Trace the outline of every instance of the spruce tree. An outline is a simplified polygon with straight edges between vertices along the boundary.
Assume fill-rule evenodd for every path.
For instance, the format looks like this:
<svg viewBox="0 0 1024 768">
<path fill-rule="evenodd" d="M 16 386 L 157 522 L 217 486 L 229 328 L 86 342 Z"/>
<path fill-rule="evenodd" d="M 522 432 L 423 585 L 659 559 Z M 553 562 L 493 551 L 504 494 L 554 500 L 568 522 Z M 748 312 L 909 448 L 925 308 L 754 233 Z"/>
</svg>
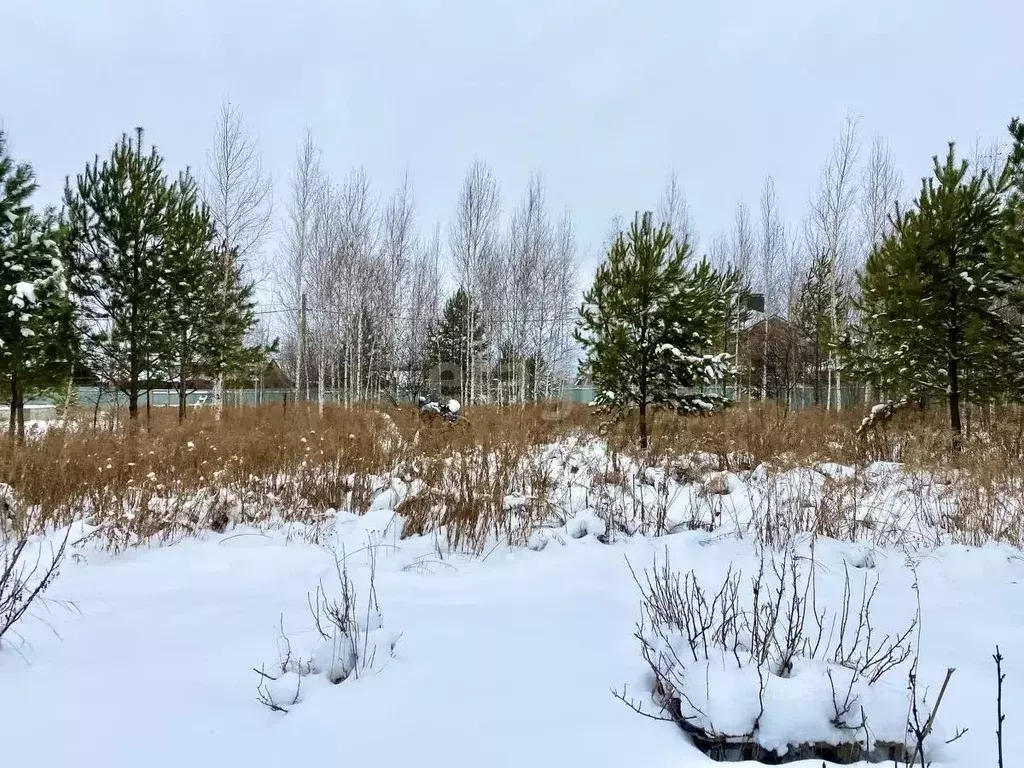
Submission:
<svg viewBox="0 0 1024 768">
<path fill-rule="evenodd" d="M 948 405 L 949 425 L 957 446 L 962 433 L 961 406 L 963 402 L 990 403 L 1006 393 L 1008 366 L 1019 332 L 1006 313 L 1018 304 L 1021 281 L 1020 254 L 994 247 L 1003 226 L 999 189 L 983 172 L 971 175 L 966 162 L 957 162 L 952 143 L 944 160 L 934 157 L 933 178 L 924 179 L 920 193 L 908 211 L 896 211 L 893 232 L 872 253 L 860 278 L 861 297 L 858 303 L 861 320 L 851 354 L 861 370 L 872 376 L 888 395 L 918 400 L 941 399 Z"/>
<path fill-rule="evenodd" d="M 585 351 L 583 365 L 595 387 L 597 404 L 620 412 L 638 408 L 641 448 L 647 450 L 649 440 L 647 416 L 650 406 L 664 406 L 684 412 L 699 412 L 711 409 L 720 397 L 700 391 L 722 380 L 727 372 L 728 353 L 713 354 L 728 300 L 735 289 L 735 275 L 715 272 L 705 258 L 694 264 L 690 245 L 685 238 L 676 242 L 668 225 L 655 228 L 650 212 L 636 217 L 628 234 L 619 233 L 584 299 L 575 336 Z"/>
<path fill-rule="evenodd" d="M 68 378 L 75 355 L 76 337 L 73 307 L 68 299 L 64 268 L 59 258 L 56 218 L 50 210 L 38 216 L 30 207 L 29 198 L 36 188 L 31 168 L 26 164 L 15 164 L 8 152 L 4 135 L 0 130 L 0 376 L 10 399 L 9 432 L 24 441 L 24 407 L 26 394 L 46 390 Z"/>
<path fill-rule="evenodd" d="M 140 399 L 156 377 L 166 377 L 173 357 L 174 340 L 168 330 L 166 309 L 168 286 L 165 253 L 173 194 L 163 171 L 163 160 L 154 147 L 148 155 L 141 152 L 142 130 L 133 141 L 126 134 L 112 151 L 110 158 L 101 163 L 98 157 L 77 177 L 76 184 L 66 183 L 65 202 L 68 230 L 66 257 L 72 271 L 73 288 L 78 297 L 88 325 L 85 349 L 91 369 L 127 394 L 130 421 L 137 420 Z"/>
<path fill-rule="evenodd" d="M 439 321 L 428 329 L 424 359 L 426 364 L 425 378 L 429 386 L 438 390 L 436 394 L 446 397 L 464 397 L 468 390 L 471 371 L 479 368 L 479 360 L 486 352 L 487 342 L 480 311 L 464 288 L 460 288 L 446 302 Z M 468 333 L 471 313 L 473 318 L 472 353 L 478 362 L 471 368 L 469 356 L 470 342 Z"/>
</svg>

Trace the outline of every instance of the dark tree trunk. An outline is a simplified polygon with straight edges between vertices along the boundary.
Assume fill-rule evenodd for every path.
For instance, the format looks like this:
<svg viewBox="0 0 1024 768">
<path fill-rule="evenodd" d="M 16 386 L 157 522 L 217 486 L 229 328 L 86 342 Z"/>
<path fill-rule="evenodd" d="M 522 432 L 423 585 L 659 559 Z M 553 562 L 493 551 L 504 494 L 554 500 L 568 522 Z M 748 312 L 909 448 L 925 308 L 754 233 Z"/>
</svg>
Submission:
<svg viewBox="0 0 1024 768">
<path fill-rule="evenodd" d="M 962 439 L 963 428 L 961 418 L 961 400 L 959 376 L 958 361 L 951 357 L 947 361 L 948 379 L 948 397 L 950 426 L 953 438 L 954 449 L 959 449 Z"/>
<path fill-rule="evenodd" d="M 94 410 L 93 427 L 94 432 L 98 427 L 98 416 L 100 409 L 101 402 L 104 390 L 103 382 L 100 381 L 97 388 L 97 397 Z"/>
<path fill-rule="evenodd" d="M 950 423 L 954 450 L 959 450 L 962 443 L 963 429 L 961 419 L 961 398 L 959 361 L 960 357 L 959 330 L 957 324 L 959 316 L 958 297 L 957 291 L 954 287 L 951 291 L 949 313 L 951 317 L 951 321 L 947 336 L 948 347 L 947 353 L 948 400 Z M 950 254 L 950 267 L 952 272 L 957 269 L 957 254 L 954 249 Z"/>
<path fill-rule="evenodd" d="M 10 382 L 10 398 L 9 435 L 16 437 L 18 443 L 24 443 L 25 439 L 24 408 L 24 395 L 23 386 L 16 372 L 12 372 Z"/>
<path fill-rule="evenodd" d="M 129 419 L 131 423 L 135 423 L 138 417 L 139 409 L 140 388 L 137 375 L 130 384 L 128 394 L 129 404 L 128 402 Z"/>
<path fill-rule="evenodd" d="M 18 389 L 17 376 L 13 372 L 10 379 L 10 405 L 8 431 L 9 435 L 13 437 L 16 433 L 17 395 Z"/>
<path fill-rule="evenodd" d="M 17 422 L 18 442 L 22 444 L 25 442 L 25 413 L 24 392 L 22 386 L 19 385 L 17 408 Z"/>
<path fill-rule="evenodd" d="M 640 443 L 642 452 L 647 452 L 649 445 L 649 438 L 647 418 L 647 406 L 646 397 L 641 402 L 639 408 Z"/>
<path fill-rule="evenodd" d="M 178 395 L 178 420 L 180 424 L 186 419 L 187 411 L 186 359 L 186 344 L 185 335 L 183 332 L 180 353 L 179 380 Z"/>
</svg>

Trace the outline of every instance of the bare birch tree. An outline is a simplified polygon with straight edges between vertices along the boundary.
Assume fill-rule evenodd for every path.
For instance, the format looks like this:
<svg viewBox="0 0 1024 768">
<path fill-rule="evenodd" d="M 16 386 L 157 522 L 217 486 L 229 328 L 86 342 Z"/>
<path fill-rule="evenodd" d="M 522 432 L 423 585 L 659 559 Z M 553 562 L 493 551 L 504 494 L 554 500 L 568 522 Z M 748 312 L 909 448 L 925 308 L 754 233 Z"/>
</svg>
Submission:
<svg viewBox="0 0 1024 768">
<path fill-rule="evenodd" d="M 985 172 L 989 178 L 995 181 L 999 180 L 1005 168 L 1008 155 L 1007 145 L 995 140 L 984 143 L 978 137 L 973 144 L 969 162 L 969 167 L 976 173 Z"/>
<path fill-rule="evenodd" d="M 568 383 L 573 372 L 573 332 L 575 325 L 575 308 L 580 301 L 579 271 L 580 265 L 575 230 L 570 211 L 566 208 L 556 225 L 553 250 L 554 268 L 552 277 L 553 293 L 553 303 L 550 310 L 555 321 L 552 336 L 550 354 L 550 375 L 553 382 L 562 385 Z M 556 394 L 550 391 L 546 393 L 549 397 Z"/>
<path fill-rule="evenodd" d="M 343 372 L 347 405 L 365 399 L 372 385 L 371 370 L 379 352 L 376 336 L 371 335 L 373 330 L 370 326 L 375 310 L 379 310 L 380 286 L 383 274 L 379 252 L 378 235 L 379 231 L 378 208 L 372 196 L 369 177 L 363 168 L 355 168 L 348 174 L 341 188 L 339 200 L 342 240 L 336 271 L 336 275 L 342 286 L 337 314 L 344 343 Z"/>
<path fill-rule="evenodd" d="M 678 241 L 685 239 L 696 252 L 698 246 L 697 237 L 689 205 L 676 171 L 672 170 L 668 178 L 658 205 L 657 215 L 660 222 L 669 225 L 673 234 Z"/>
<path fill-rule="evenodd" d="M 436 225 L 431 237 L 415 249 L 411 270 L 407 309 L 408 317 L 405 346 L 404 366 L 410 377 L 416 376 L 410 383 L 415 385 L 418 390 L 426 384 L 426 353 L 430 330 L 439 319 L 442 293 L 441 282 L 441 242 L 440 225 Z"/>
<path fill-rule="evenodd" d="M 550 318 L 555 246 L 553 233 L 546 209 L 544 184 L 540 176 L 535 174 L 531 178 L 526 195 L 514 213 L 511 221 L 507 269 L 509 291 L 507 313 L 509 332 L 506 349 L 510 353 L 508 363 L 511 377 L 510 398 L 522 403 L 530 396 L 535 400 L 539 392 L 539 376 L 545 353 L 545 335 Z M 533 368 L 533 381 L 528 383 L 528 367 Z"/>
<path fill-rule="evenodd" d="M 903 190 L 903 179 L 896 167 L 888 144 L 883 136 L 877 135 L 873 139 L 869 155 L 861 173 L 860 195 L 859 200 L 863 231 L 864 247 L 862 252 L 865 257 L 871 250 L 888 236 L 892 229 L 891 219 Z"/>
<path fill-rule="evenodd" d="M 313 139 L 311 131 L 307 129 L 296 155 L 295 164 L 290 181 L 290 189 L 286 213 L 286 227 L 281 257 L 278 264 L 278 289 L 281 303 L 288 309 L 295 341 L 294 366 L 293 364 L 295 397 L 300 397 L 304 391 L 309 398 L 310 385 L 306 359 L 307 355 L 306 320 L 303 310 L 308 286 L 313 230 L 317 207 L 321 204 L 325 183 L 321 162 L 321 153 Z"/>
<path fill-rule="evenodd" d="M 774 180 L 768 176 L 763 187 L 760 203 L 761 221 L 760 256 L 760 281 L 764 299 L 762 364 L 761 379 L 761 399 L 768 400 L 768 371 L 770 319 L 782 312 L 780 284 L 780 275 L 783 265 L 786 242 L 785 228 L 781 219 Z"/>
<path fill-rule="evenodd" d="M 829 301 L 833 331 L 837 335 L 846 323 L 846 317 L 841 317 L 842 293 L 848 289 L 852 270 L 851 260 L 856 244 L 855 219 L 857 200 L 857 178 L 856 167 L 860 151 L 857 119 L 848 117 L 824 167 L 818 195 L 812 206 L 811 226 L 813 230 L 813 239 L 820 243 L 831 269 L 829 277 Z M 834 344 L 829 357 L 827 407 L 842 408 L 842 378 L 837 351 Z"/>
<path fill-rule="evenodd" d="M 264 172 L 258 142 L 245 128 L 241 110 L 226 100 L 222 106 L 216 128 L 213 147 L 207 154 L 202 193 L 220 237 L 225 281 L 234 273 L 234 260 L 240 261 L 244 277 L 260 283 L 266 276 L 259 264 L 260 250 L 271 228 L 273 205 L 271 177 Z M 219 370 L 215 379 L 213 396 L 217 419 L 222 415 L 225 372 Z"/>
<path fill-rule="evenodd" d="M 860 262 L 854 266 L 858 269 L 862 268 L 870 254 L 892 232 L 892 218 L 903 190 L 903 178 L 895 166 L 890 148 L 883 136 L 875 134 L 866 161 L 861 171 L 859 202 L 863 242 L 860 252 Z M 870 381 L 864 381 L 864 402 L 872 403 L 873 397 Z M 852 292 L 857 288 L 854 280 L 850 287 Z"/>
<path fill-rule="evenodd" d="M 256 263 L 260 250 L 271 230 L 273 210 L 273 194 L 272 177 L 264 171 L 258 140 L 246 129 L 241 110 L 229 101 L 225 101 L 221 108 L 216 128 L 213 148 L 207 154 L 202 193 L 221 238 L 236 254 L 251 278 L 263 278 Z"/>
<path fill-rule="evenodd" d="M 398 396 L 398 370 L 401 365 L 400 358 L 405 325 L 407 318 L 403 317 L 416 247 L 415 216 L 415 201 L 411 182 L 407 172 L 384 208 L 381 222 L 382 276 L 379 287 L 383 345 L 382 364 L 387 370 L 388 385 L 392 391 L 394 398 Z"/>
<path fill-rule="evenodd" d="M 751 220 L 750 209 L 745 203 L 741 202 L 736 207 L 731 247 L 733 268 L 737 271 L 743 284 L 748 286 L 752 283 L 754 262 L 757 247 L 756 238 Z M 735 362 L 737 367 L 736 382 L 736 401 L 742 400 L 742 389 L 740 367 L 740 344 L 743 318 L 745 314 L 744 307 L 737 306 L 734 311 L 735 329 Z M 747 364 L 747 399 L 750 400 L 749 383 L 751 373 L 748 359 Z"/>
<path fill-rule="evenodd" d="M 482 295 L 485 284 L 492 281 L 484 279 L 494 273 L 493 265 L 499 258 L 499 228 L 501 212 L 499 186 L 489 166 L 481 160 L 475 160 L 468 171 L 459 194 L 455 216 L 450 225 L 449 242 L 452 259 L 460 284 L 470 294 L 472 310 L 467 314 L 466 353 L 468 361 L 468 381 L 463 382 L 463 399 L 472 404 L 477 398 L 479 361 L 475 352 L 479 341 L 474 337 L 478 319 L 475 308 L 485 305 L 487 297 Z"/>
<path fill-rule="evenodd" d="M 337 354 L 339 342 L 335 329 L 334 314 L 340 285 L 337 274 L 337 259 L 342 246 L 342 233 L 337 190 L 325 179 L 315 202 L 309 241 L 307 295 L 311 304 L 307 311 L 307 323 L 312 320 L 312 333 L 317 351 L 317 399 L 319 412 L 322 417 L 328 394 L 328 381 L 331 374 L 331 362 Z"/>
</svg>

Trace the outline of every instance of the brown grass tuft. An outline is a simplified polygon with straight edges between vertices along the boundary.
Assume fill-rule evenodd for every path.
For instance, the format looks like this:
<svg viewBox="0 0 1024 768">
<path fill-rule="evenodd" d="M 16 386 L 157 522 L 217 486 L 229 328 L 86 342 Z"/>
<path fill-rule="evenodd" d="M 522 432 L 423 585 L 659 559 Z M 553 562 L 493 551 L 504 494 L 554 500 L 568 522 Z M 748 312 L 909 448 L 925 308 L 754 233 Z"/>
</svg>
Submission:
<svg viewBox="0 0 1024 768">
<path fill-rule="evenodd" d="M 222 531 L 238 523 L 262 524 L 272 520 L 320 527 L 334 508 L 366 512 L 376 494 L 393 484 L 424 489 L 400 502 L 405 535 L 444 529 L 448 545 L 479 551 L 492 536 L 517 545 L 525 542 L 534 529 L 568 513 L 552 508 L 552 490 L 569 483 L 567 464 L 545 459 L 545 447 L 574 438 L 583 443 L 596 441 L 601 421 L 585 407 L 541 405 L 524 407 L 473 407 L 455 425 L 422 423 L 413 409 L 326 407 L 322 419 L 315 407 L 295 406 L 227 409 L 219 422 L 208 409 L 194 409 L 182 425 L 169 410 L 158 409 L 133 432 L 116 423 L 93 427 L 92 412 L 73 414 L 63 428 L 55 427 L 24 445 L 0 438 L 0 483 L 8 484 L 20 503 L 11 509 L 39 528 L 86 520 L 90 532 L 118 550 L 149 540 L 172 541 L 205 529 Z M 594 469 L 587 496 L 594 500 L 606 489 L 622 486 L 635 497 L 649 481 L 645 468 L 658 468 L 668 503 L 667 477 L 677 486 L 696 483 L 728 513 L 726 478 L 713 472 L 745 473 L 758 466 L 771 476 L 828 461 L 863 468 L 875 461 L 901 461 L 908 475 L 920 479 L 919 493 L 942 498 L 943 518 L 935 526 L 955 533 L 955 540 L 975 544 L 994 539 L 1020 545 L 1024 518 L 1024 482 L 1019 469 L 1024 452 L 1024 417 L 1019 409 L 976 412 L 964 450 L 952 454 L 940 412 L 907 410 L 866 437 L 856 435 L 860 413 L 790 412 L 772 405 L 737 406 L 723 413 L 701 417 L 659 413 L 654 417 L 652 453 L 637 463 L 635 449 L 633 420 L 622 420 L 607 436 L 606 461 Z M 859 538 L 877 522 L 858 505 L 868 489 L 860 475 L 851 479 L 829 478 L 817 495 L 767 505 L 757 515 L 758 536 L 767 541 L 800 530 L 838 538 Z M 652 521 L 664 522 L 664 509 L 640 509 Z M 720 514 L 693 525 L 712 528 Z"/>
</svg>

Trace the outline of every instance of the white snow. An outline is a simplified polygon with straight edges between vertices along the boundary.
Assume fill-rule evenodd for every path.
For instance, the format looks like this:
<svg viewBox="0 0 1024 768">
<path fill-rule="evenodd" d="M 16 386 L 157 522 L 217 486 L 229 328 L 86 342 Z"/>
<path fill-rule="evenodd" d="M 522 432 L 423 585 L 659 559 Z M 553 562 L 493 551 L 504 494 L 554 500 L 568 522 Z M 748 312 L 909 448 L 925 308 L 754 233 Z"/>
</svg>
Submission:
<svg viewBox="0 0 1024 768">
<path fill-rule="evenodd" d="M 34 304 L 36 300 L 36 287 L 35 283 L 22 281 L 14 284 L 13 289 L 13 294 L 10 300 L 12 305 L 19 308 L 25 308 L 27 304 Z"/>
<path fill-rule="evenodd" d="M 884 548 L 867 533 L 860 542 L 815 541 L 795 533 L 788 541 L 794 555 L 813 568 L 820 602 L 834 612 L 840 608 L 845 574 L 880 580 L 872 615 L 877 632 L 894 632 L 921 610 L 920 682 L 933 700 L 948 666 L 957 668 L 939 711 L 934 758 L 952 766 L 995 765 L 995 671 L 991 656 L 998 643 L 1005 658 L 1006 754 L 1024 751 L 1024 730 L 1008 725 L 1024 715 L 1024 556 L 1010 546 L 931 546 L 939 535 L 914 516 L 898 466 L 879 464 L 856 474 L 836 464 L 768 476 L 765 470 L 722 475 L 721 493 L 707 493 L 700 484 L 673 486 L 666 527 L 680 532 L 658 538 L 610 533 L 609 517 L 580 485 L 559 491 L 564 522 L 539 528 L 523 549 L 494 544 L 482 558 L 448 551 L 442 534 L 400 539 L 402 521 L 391 509 L 409 490 L 385 483 L 365 516 L 339 512 L 313 545 L 302 526 L 240 527 L 167 546 L 139 546 L 114 556 L 90 542 L 77 547 L 47 597 L 75 602 L 76 610 L 41 608 L 0 651 L 0 748 L 4 764 L 117 768 L 243 765 L 252 768 L 345 763 L 368 766 L 680 767 L 713 765 L 674 724 L 640 716 L 612 695 L 614 689 L 656 711 L 650 695 L 651 676 L 634 633 L 641 618 L 641 592 L 631 576 L 666 558 L 680 571 L 692 569 L 706 590 L 717 590 L 731 569 L 747 584 L 762 560 L 750 530 L 759 514 L 756 501 L 770 484 L 778 499 L 805 500 L 841 484 L 871 477 L 879 486 L 859 497 L 879 521 L 888 507 L 895 522 L 922 531 L 920 552 Z M 816 661 L 798 660 L 792 674 L 771 686 L 761 741 L 781 746 L 790 735 L 828 738 L 828 682 Z M 757 678 L 720 655 L 701 663 L 692 691 L 719 728 L 741 727 L 757 709 Z M 355 631 L 319 635 L 309 608 L 319 584 L 329 599 L 341 595 L 335 557 L 342 557 L 355 594 Z M 902 667 L 864 696 L 876 734 L 901 730 L 907 671 Z M 579 466 L 578 477 L 596 457 L 565 444 L 549 447 L 543 461 Z M 257 686 L 265 679 L 253 669 L 274 676 L 261 689 L 290 711 L 276 713 L 257 701 Z M 629 492 L 657 495 L 668 479 L 649 468 L 645 484 Z M 721 522 L 714 531 L 685 530 L 692 516 Z M 353 676 L 354 655 L 368 651 L 373 660 Z M 963 726 L 969 733 L 948 747 L 940 742 Z M 522 495 L 505 500 L 510 515 L 525 505 Z"/>
</svg>

